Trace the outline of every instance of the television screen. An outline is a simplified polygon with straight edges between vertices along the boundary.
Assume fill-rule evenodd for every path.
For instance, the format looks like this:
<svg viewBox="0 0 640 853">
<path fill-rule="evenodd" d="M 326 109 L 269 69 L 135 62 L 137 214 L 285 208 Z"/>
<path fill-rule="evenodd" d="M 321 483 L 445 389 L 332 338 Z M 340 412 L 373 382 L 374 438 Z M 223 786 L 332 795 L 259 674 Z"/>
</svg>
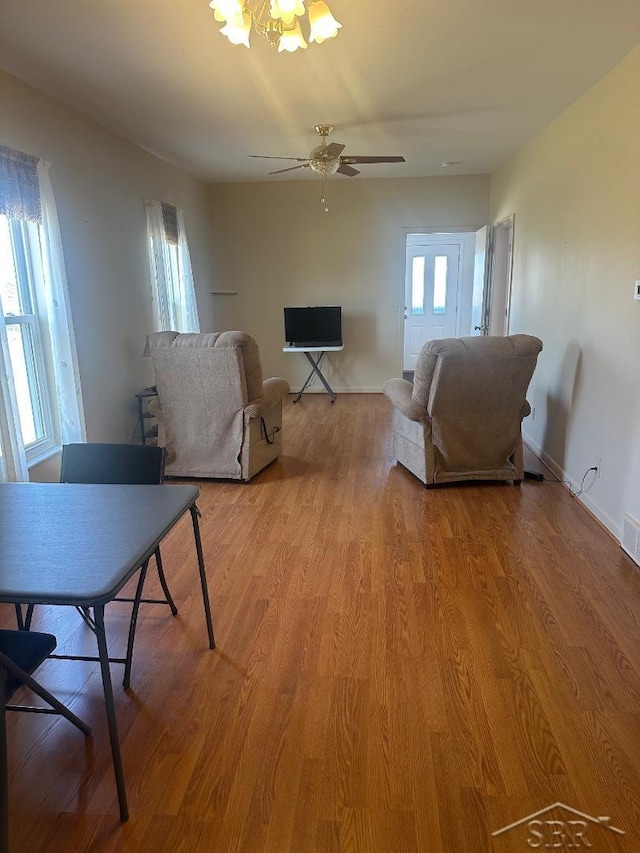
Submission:
<svg viewBox="0 0 640 853">
<path fill-rule="evenodd" d="M 284 307 L 285 338 L 289 346 L 305 347 L 320 346 L 342 346 L 341 311 L 341 306 L 319 307 Z"/>
</svg>

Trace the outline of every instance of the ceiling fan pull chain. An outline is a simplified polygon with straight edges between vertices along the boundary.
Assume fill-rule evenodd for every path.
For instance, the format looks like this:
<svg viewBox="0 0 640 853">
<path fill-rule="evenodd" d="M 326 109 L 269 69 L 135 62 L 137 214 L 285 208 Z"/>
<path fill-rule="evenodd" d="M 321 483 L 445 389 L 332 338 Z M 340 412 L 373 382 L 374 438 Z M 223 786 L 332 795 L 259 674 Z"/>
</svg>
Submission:
<svg viewBox="0 0 640 853">
<path fill-rule="evenodd" d="M 325 176 L 326 175 L 322 174 L 322 195 L 321 202 L 325 205 L 324 210 L 325 212 L 329 212 L 329 210 L 328 206 L 325 202 Z"/>
</svg>

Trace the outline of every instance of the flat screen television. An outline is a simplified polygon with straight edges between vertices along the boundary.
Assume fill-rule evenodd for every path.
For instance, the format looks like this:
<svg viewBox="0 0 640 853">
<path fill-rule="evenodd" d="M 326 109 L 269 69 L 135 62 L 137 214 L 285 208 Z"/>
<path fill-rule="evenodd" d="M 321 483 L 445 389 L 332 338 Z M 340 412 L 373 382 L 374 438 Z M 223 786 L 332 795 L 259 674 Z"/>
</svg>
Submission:
<svg viewBox="0 0 640 853">
<path fill-rule="evenodd" d="M 319 347 L 342 346 L 341 306 L 321 306 L 317 307 L 284 307 L 285 340 L 289 346 L 304 347 Z"/>
</svg>

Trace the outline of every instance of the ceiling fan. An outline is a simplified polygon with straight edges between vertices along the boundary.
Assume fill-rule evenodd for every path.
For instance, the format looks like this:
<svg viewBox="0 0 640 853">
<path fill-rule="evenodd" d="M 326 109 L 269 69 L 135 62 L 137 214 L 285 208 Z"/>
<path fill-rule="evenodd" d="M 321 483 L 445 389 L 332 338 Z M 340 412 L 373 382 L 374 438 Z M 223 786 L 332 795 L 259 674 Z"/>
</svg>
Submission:
<svg viewBox="0 0 640 853">
<path fill-rule="evenodd" d="M 324 178 L 337 173 L 349 176 L 359 175 L 359 170 L 353 168 L 353 164 L 398 163 L 405 162 L 404 156 L 343 156 L 341 152 L 345 149 L 345 145 L 338 143 L 327 143 L 327 137 L 334 129 L 334 125 L 320 124 L 313 127 L 321 139 L 321 143 L 312 149 L 307 158 L 294 157 L 276 157 L 268 155 L 249 155 L 252 157 L 270 159 L 290 160 L 297 161 L 300 165 L 285 168 L 267 173 L 272 175 L 309 167 Z"/>
</svg>

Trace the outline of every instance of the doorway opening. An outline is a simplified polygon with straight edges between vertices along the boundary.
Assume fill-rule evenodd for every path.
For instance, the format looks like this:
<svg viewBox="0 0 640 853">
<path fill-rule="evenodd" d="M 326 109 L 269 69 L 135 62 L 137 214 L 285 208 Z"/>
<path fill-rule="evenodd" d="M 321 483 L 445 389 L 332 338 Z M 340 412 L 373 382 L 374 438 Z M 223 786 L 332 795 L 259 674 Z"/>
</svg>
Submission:
<svg viewBox="0 0 640 853">
<path fill-rule="evenodd" d="M 488 254 L 489 260 L 488 266 L 487 285 L 485 292 L 485 308 L 487 335 L 509 335 L 513 256 L 514 215 L 498 221 L 492 228 Z"/>
</svg>

